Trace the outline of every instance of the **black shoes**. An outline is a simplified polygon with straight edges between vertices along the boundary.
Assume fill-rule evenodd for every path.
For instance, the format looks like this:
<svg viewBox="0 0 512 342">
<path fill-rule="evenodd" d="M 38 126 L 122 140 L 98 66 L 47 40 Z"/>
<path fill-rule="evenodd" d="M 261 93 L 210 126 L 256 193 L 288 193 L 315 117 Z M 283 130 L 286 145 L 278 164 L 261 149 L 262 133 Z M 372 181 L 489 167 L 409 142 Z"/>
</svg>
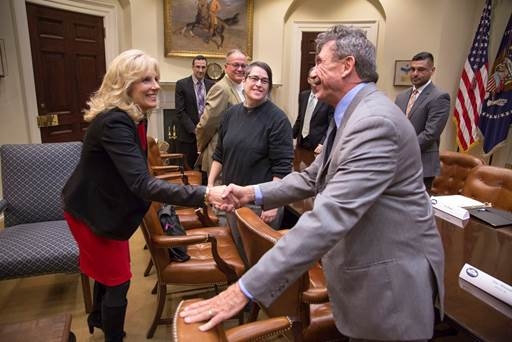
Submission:
<svg viewBox="0 0 512 342">
<path fill-rule="evenodd" d="M 87 322 L 90 334 L 93 334 L 94 330 L 94 328 L 97 328 L 103 331 L 103 327 L 102 324 L 101 319 L 97 313 L 93 312 L 94 313 L 89 314 L 87 318 Z M 124 330 L 123 333 L 123 339 L 126 335 L 126 333 Z"/>
</svg>

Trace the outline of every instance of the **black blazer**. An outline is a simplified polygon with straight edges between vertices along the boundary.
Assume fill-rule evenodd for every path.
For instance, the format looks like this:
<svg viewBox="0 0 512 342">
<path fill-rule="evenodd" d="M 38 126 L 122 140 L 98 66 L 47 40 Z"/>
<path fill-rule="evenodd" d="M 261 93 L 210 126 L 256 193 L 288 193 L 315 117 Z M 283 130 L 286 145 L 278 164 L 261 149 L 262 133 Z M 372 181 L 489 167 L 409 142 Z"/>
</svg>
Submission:
<svg viewBox="0 0 512 342">
<path fill-rule="evenodd" d="M 307 90 L 308 91 L 302 91 L 299 95 L 299 110 L 297 118 L 293 128 L 293 138 L 297 138 L 297 145 L 307 149 L 314 150 L 318 144 L 323 143 L 330 122 L 334 114 L 334 108 L 324 102 L 318 101 L 312 115 L 310 123 L 310 131 L 306 141 L 301 135 L 305 113 L 311 91 Z"/>
<path fill-rule="evenodd" d="M 196 126 L 199 121 L 199 116 L 198 112 L 196 95 L 192 76 L 191 76 L 178 80 L 176 84 L 175 97 L 175 102 L 176 116 L 175 125 L 177 140 L 179 141 L 191 143 L 195 142 L 195 130 Z M 215 83 L 214 81 L 204 78 L 205 92 L 205 103 L 206 101 L 206 95 L 209 90 Z"/>
<path fill-rule="evenodd" d="M 140 142 L 135 123 L 126 113 L 118 109 L 115 109 L 98 115 L 92 122 L 87 130 L 79 163 L 65 185 L 61 195 L 65 210 L 88 225 L 95 234 L 117 240 L 127 240 L 139 226 L 145 213 L 148 209 L 151 201 L 156 201 L 180 205 L 197 206 L 202 204 L 205 193 L 205 187 L 181 186 L 154 178 L 149 174 L 145 153 L 140 146 Z"/>
</svg>

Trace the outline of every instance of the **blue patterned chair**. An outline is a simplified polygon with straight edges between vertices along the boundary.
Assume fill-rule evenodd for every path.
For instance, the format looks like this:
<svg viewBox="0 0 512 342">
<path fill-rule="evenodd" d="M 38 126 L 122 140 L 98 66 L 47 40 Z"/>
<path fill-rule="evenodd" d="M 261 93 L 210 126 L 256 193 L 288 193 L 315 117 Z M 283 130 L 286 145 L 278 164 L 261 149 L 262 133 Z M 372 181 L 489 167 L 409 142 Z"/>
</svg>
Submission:
<svg viewBox="0 0 512 342">
<path fill-rule="evenodd" d="M 3 196 L 0 200 L 0 212 L 4 213 L 4 229 L 0 229 L 0 280 L 59 273 L 79 273 L 78 248 L 63 217 L 63 212 L 60 194 L 63 186 L 79 160 L 82 144 L 78 142 L 65 143 L 0 145 L 0 155 Z M 86 313 L 91 310 L 91 300 L 89 278 L 81 273 L 81 277 Z"/>
</svg>

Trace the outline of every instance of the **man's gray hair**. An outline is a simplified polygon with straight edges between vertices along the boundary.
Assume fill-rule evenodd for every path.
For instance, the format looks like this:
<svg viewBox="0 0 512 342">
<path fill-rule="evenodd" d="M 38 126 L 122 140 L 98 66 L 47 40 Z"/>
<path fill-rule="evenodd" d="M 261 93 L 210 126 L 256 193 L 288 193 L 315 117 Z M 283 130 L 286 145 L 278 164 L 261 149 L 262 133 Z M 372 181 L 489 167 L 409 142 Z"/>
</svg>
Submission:
<svg viewBox="0 0 512 342">
<path fill-rule="evenodd" d="M 335 46 L 334 53 L 340 60 L 348 56 L 353 56 L 355 59 L 355 65 L 356 71 L 360 78 L 365 82 L 377 82 L 378 76 L 376 71 L 375 52 L 375 46 L 369 41 L 364 32 L 360 29 L 348 26 L 338 25 L 325 32 L 319 34 L 315 41 L 317 54 L 321 51 L 322 47 L 327 43 L 331 41 L 335 41 Z"/>
</svg>

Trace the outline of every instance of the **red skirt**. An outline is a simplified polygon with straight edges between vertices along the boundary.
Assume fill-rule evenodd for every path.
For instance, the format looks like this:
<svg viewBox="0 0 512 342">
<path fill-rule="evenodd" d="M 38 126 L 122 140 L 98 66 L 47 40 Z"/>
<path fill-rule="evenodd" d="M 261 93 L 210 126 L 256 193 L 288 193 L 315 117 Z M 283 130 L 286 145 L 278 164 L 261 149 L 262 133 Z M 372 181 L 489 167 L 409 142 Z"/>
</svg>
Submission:
<svg viewBox="0 0 512 342">
<path fill-rule="evenodd" d="M 88 276 L 102 284 L 109 286 L 117 286 L 131 279 L 129 244 L 128 240 L 123 241 L 110 239 L 98 236 L 83 222 L 77 219 L 67 212 L 64 212 L 64 216 L 67 222 L 72 234 L 78 245 L 79 249 L 79 263 L 81 271 Z"/>
</svg>

